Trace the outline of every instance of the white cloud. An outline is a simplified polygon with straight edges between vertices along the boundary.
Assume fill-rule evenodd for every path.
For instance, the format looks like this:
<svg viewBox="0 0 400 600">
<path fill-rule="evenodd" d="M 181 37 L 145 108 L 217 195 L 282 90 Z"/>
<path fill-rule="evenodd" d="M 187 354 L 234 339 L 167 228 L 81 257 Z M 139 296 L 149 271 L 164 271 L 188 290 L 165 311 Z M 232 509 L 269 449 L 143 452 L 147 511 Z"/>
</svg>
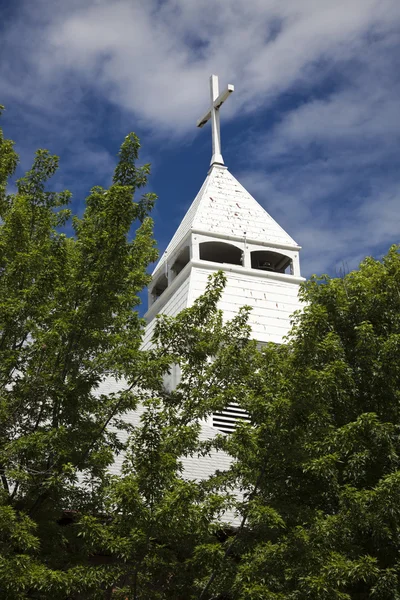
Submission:
<svg viewBox="0 0 400 600">
<path fill-rule="evenodd" d="M 285 161 L 284 146 L 287 153 L 292 153 L 296 147 L 281 141 L 277 132 L 277 140 L 272 137 L 270 144 L 272 148 L 281 147 L 278 157 L 279 169 L 270 168 L 273 163 L 273 153 L 266 151 L 267 163 L 260 158 L 255 168 L 238 173 L 239 179 L 268 211 L 303 247 L 302 256 L 303 274 L 308 276 L 312 273 L 335 272 L 344 264 L 350 269 L 356 268 L 360 260 L 367 254 L 378 256 L 387 251 L 390 244 L 399 242 L 400 224 L 400 188 L 398 180 L 399 161 L 397 155 L 390 156 L 393 148 L 380 145 L 372 149 L 368 143 L 364 149 L 359 145 L 353 148 L 353 138 L 349 147 L 341 139 L 337 157 L 335 153 L 336 144 L 328 146 L 333 158 L 325 159 L 313 157 L 303 145 L 295 159 Z M 303 143 L 312 144 L 312 136 L 304 136 Z M 376 159 L 379 166 L 375 168 Z"/>
<path fill-rule="evenodd" d="M 398 147 L 400 133 L 399 86 L 396 77 L 400 67 L 395 48 L 399 46 L 400 0 L 222 0 L 148 0 L 144 2 L 97 0 L 76 1 L 39 0 L 25 4 L 17 19 L 10 23 L 2 38 L 9 51 L 9 61 L 0 67 L 0 89 L 5 96 L 27 107 L 30 120 L 40 113 L 51 119 L 51 135 L 62 136 L 64 146 L 80 138 L 75 151 L 87 155 L 88 168 L 111 172 L 112 160 L 106 152 L 90 145 L 90 115 L 81 111 L 87 90 L 113 103 L 156 136 L 175 139 L 196 134 L 195 123 L 208 104 L 207 78 L 211 72 L 221 74 L 222 84 L 232 82 L 237 87 L 233 98 L 224 107 L 224 119 L 256 116 L 268 107 L 274 111 L 274 124 L 265 131 L 256 123 L 247 140 L 237 139 L 238 156 L 242 155 L 240 180 L 302 246 L 306 272 L 325 270 L 344 260 L 352 264 L 367 252 L 376 252 L 395 239 L 399 232 Z"/>
<path fill-rule="evenodd" d="M 295 0 L 284 2 L 276 0 L 225 0 L 217 5 L 213 0 L 170 0 L 166 2 L 151 0 L 145 2 L 90 0 L 83 3 L 36 2 L 43 9 L 25 13 L 25 17 L 8 30 L 8 43 L 23 40 L 26 64 L 25 81 L 31 101 L 49 105 L 54 98 L 63 104 L 74 103 L 74 95 L 82 96 L 81 86 L 90 84 L 112 101 L 133 112 L 149 127 L 157 131 L 184 133 L 191 129 L 209 99 L 205 82 L 210 72 L 216 72 L 237 84 L 236 100 L 227 104 L 226 115 L 267 104 L 294 85 L 308 86 L 323 75 L 319 71 L 319 61 L 348 61 L 368 51 L 368 35 L 387 36 L 396 29 L 400 18 L 400 3 L 396 0 Z M 18 93 L 12 73 L 3 71 L 3 84 Z"/>
<path fill-rule="evenodd" d="M 364 199 L 354 198 L 352 203 L 348 201 L 343 188 L 345 179 L 340 177 L 334 180 L 329 176 L 318 177 L 316 172 L 313 184 L 303 172 L 296 173 L 291 182 L 283 183 L 286 172 L 276 176 L 258 171 L 239 174 L 241 181 L 255 196 L 278 222 L 302 245 L 301 258 L 303 275 L 308 276 L 314 273 L 328 272 L 335 273 L 344 265 L 346 269 L 356 268 L 361 259 L 367 254 L 378 256 L 387 251 L 389 245 L 399 239 L 400 223 L 400 194 L 398 185 L 390 184 L 381 192 L 375 189 Z M 331 202 L 324 202 L 324 197 L 329 196 Z M 294 192 L 296 179 L 298 194 Z M 286 184 L 289 191 L 285 193 Z"/>
</svg>

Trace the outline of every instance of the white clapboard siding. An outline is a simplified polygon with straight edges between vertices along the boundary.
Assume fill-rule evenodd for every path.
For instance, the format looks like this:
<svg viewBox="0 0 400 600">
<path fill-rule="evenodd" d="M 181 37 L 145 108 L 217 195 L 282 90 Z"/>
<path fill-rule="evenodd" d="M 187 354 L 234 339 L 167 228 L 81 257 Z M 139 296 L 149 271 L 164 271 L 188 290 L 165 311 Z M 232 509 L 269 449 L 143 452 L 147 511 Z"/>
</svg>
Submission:
<svg viewBox="0 0 400 600">
<path fill-rule="evenodd" d="M 174 293 L 166 302 L 167 303 L 161 305 L 157 313 L 158 314 L 164 314 L 170 316 L 175 316 L 185 308 L 188 306 L 188 297 L 190 281 L 189 275 L 181 284 Z M 144 337 L 143 339 L 142 348 L 146 350 L 150 347 L 153 334 L 154 327 L 156 320 L 154 317 L 148 324 L 146 328 Z"/>
<path fill-rule="evenodd" d="M 254 276 L 240 276 L 240 273 L 231 272 L 222 264 L 220 268 L 224 270 L 227 278 L 227 282 L 219 306 L 223 311 L 225 320 L 232 319 L 243 305 L 251 305 L 249 320 L 254 338 L 261 343 L 270 342 L 281 343 L 283 337 L 289 332 L 291 315 L 300 308 L 298 296 L 298 285 L 283 281 L 277 281 L 266 277 L 260 278 L 255 270 Z M 209 274 L 209 269 L 193 268 L 191 276 L 190 301 L 204 292 Z"/>
</svg>

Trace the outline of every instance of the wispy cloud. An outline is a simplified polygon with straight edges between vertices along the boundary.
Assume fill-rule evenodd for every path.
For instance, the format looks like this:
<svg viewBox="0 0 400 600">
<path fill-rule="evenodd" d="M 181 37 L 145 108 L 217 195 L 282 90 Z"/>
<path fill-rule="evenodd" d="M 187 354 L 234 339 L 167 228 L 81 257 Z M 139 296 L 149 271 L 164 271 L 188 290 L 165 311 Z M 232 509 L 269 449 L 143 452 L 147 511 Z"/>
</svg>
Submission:
<svg viewBox="0 0 400 600">
<path fill-rule="evenodd" d="M 400 17 L 400 5 L 397 0 L 304 0 L 284 2 L 276 0 L 229 0 L 217 6 L 210 0 L 171 0 L 164 2 L 153 0 L 146 2 L 92 0 L 65 3 L 38 1 L 27 6 L 20 18 L 12 22 L 5 35 L 7 44 L 20 48 L 14 57 L 20 67 L 14 70 L 13 57 L 2 71 L 2 87 L 29 102 L 60 110 L 70 103 L 80 102 L 88 84 L 123 107 L 133 111 L 151 128 L 181 133 L 190 128 L 207 99 L 204 81 L 210 72 L 218 71 L 227 79 L 233 78 L 239 83 L 236 101 L 228 110 L 232 112 L 263 105 L 295 85 L 311 86 L 324 75 L 320 72 L 321 60 L 326 64 L 360 59 L 376 38 L 389 38 L 395 34 Z M 20 86 L 21 50 L 23 55 L 24 85 Z M 53 102 L 54 97 L 62 101 L 62 105 Z"/>
<path fill-rule="evenodd" d="M 0 92 L 3 100 L 24 111 L 25 123 L 18 123 L 29 147 L 40 145 L 34 137 L 40 132 L 42 145 L 55 144 L 68 152 L 65 180 L 71 172 L 80 177 L 84 186 L 86 172 L 93 170 L 106 181 L 112 169 L 113 157 L 93 136 L 94 128 L 104 127 L 105 135 L 117 136 L 128 131 L 127 122 L 134 119 L 154 142 L 152 159 L 162 161 L 161 153 L 155 150 L 157 140 L 170 144 L 196 136 L 195 121 L 208 104 L 207 77 L 213 72 L 236 84 L 235 99 L 224 107 L 225 123 L 236 123 L 237 143 L 231 165 L 254 195 L 301 244 L 306 272 L 332 269 L 343 260 L 352 264 L 368 252 L 379 252 L 397 237 L 399 229 L 398 150 L 400 131 L 399 91 L 400 5 L 399 0 L 226 0 L 217 4 L 211 0 L 148 0 L 144 2 L 97 0 L 76 1 L 40 0 L 20 4 L 21 8 L 5 23 L 2 38 L 7 57 L 0 67 Z M 242 127 L 250 122 L 251 126 L 247 133 Z M 78 156 L 85 156 L 83 165 Z"/>
<path fill-rule="evenodd" d="M 388 69 L 398 73 L 397 55 L 386 54 L 386 48 L 378 51 L 368 64 L 360 65 L 351 81 L 319 99 L 310 99 L 305 103 L 285 112 L 267 134 L 263 132 L 254 134 L 248 138 L 246 155 L 251 157 L 252 170 L 244 168 L 240 178 L 273 215 L 298 239 L 304 248 L 303 261 L 306 266 L 306 273 L 337 269 L 343 260 L 353 269 L 366 253 L 378 255 L 391 243 L 399 241 L 400 225 L 399 146 L 400 138 L 399 81 L 386 76 Z"/>
</svg>

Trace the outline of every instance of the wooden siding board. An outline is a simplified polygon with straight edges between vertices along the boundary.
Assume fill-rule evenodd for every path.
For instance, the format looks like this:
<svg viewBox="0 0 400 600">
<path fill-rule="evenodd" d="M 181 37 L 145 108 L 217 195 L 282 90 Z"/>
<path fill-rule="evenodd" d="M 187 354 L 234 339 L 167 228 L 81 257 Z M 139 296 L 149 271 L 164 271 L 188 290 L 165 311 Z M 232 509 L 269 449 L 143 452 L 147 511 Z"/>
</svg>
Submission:
<svg viewBox="0 0 400 600">
<path fill-rule="evenodd" d="M 260 279 L 257 275 L 240 277 L 240 273 L 225 271 L 227 278 L 227 283 L 218 307 L 223 311 L 225 320 L 231 319 L 236 315 L 240 307 L 247 305 L 252 307 L 249 317 L 249 324 L 251 325 L 254 338 L 261 342 L 271 341 L 280 343 L 291 327 L 291 315 L 301 307 L 298 297 L 298 283 L 275 281 L 266 278 Z M 193 268 L 191 278 L 192 297 L 196 297 L 203 293 L 206 286 L 209 273 L 209 269 Z"/>
<path fill-rule="evenodd" d="M 170 316 L 175 316 L 187 306 L 188 296 L 190 277 L 187 277 L 176 291 L 160 309 L 159 314 L 164 314 Z M 146 350 L 151 346 L 151 340 L 153 333 L 156 320 L 155 318 L 150 321 L 146 327 L 142 344 L 142 348 Z"/>
</svg>

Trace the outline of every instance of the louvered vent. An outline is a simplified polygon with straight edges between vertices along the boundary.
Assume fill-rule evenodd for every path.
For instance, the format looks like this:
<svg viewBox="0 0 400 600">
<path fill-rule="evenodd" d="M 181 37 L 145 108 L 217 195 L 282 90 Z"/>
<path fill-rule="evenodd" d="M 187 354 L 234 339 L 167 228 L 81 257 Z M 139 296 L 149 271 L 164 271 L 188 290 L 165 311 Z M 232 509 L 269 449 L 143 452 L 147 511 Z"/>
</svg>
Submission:
<svg viewBox="0 0 400 600">
<path fill-rule="evenodd" d="M 240 407 L 237 403 L 231 403 L 221 411 L 213 414 L 212 422 L 214 427 L 225 433 L 231 433 L 235 428 L 237 421 L 242 420 L 250 422 L 250 418 L 247 412 Z"/>
</svg>

